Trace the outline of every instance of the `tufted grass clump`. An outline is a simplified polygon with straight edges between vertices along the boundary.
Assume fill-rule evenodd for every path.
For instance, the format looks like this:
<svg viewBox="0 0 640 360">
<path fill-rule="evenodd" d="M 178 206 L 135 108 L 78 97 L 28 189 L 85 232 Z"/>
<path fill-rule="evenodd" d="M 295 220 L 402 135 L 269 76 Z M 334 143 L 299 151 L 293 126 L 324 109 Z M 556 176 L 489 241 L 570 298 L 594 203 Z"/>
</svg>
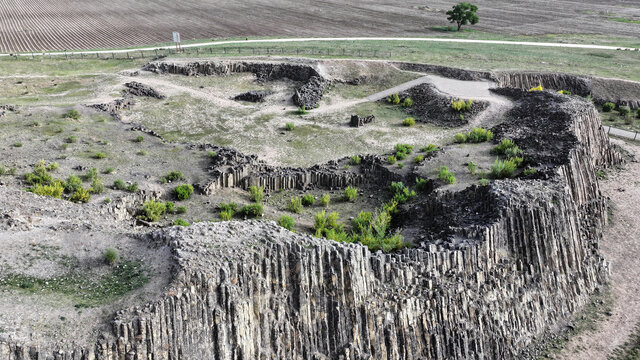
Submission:
<svg viewBox="0 0 640 360">
<path fill-rule="evenodd" d="M 402 102 L 402 107 L 406 108 L 410 108 L 414 106 L 414 102 L 411 98 L 407 97 Z"/>
<path fill-rule="evenodd" d="M 233 212 L 224 210 L 219 213 L 219 217 L 221 221 L 231 221 L 235 213 Z"/>
<path fill-rule="evenodd" d="M 175 187 L 173 192 L 176 199 L 180 201 L 182 201 L 190 199 L 191 195 L 193 194 L 194 190 L 193 186 L 189 184 L 185 184 Z"/>
<path fill-rule="evenodd" d="M 181 181 L 179 180 L 184 180 L 184 177 L 181 171 L 170 171 L 168 174 L 161 178 L 162 183 Z"/>
<path fill-rule="evenodd" d="M 283 215 L 278 219 L 277 224 L 280 226 L 292 232 L 295 226 L 295 221 L 292 217 L 285 215 Z"/>
<path fill-rule="evenodd" d="M 292 131 L 296 128 L 295 127 L 294 123 L 289 122 L 285 124 L 285 130 L 288 131 Z"/>
<path fill-rule="evenodd" d="M 471 174 L 475 174 L 477 170 L 477 165 L 473 162 L 471 161 L 467 163 L 467 168 L 468 170 Z"/>
<path fill-rule="evenodd" d="M 128 192 L 134 193 L 138 191 L 138 184 L 139 183 L 135 182 L 131 184 L 125 187 Z"/>
<path fill-rule="evenodd" d="M 400 104 L 401 101 L 398 93 L 388 96 L 386 100 L 388 104 L 396 105 Z"/>
<path fill-rule="evenodd" d="M 416 123 L 415 119 L 412 117 L 408 117 L 404 119 L 402 124 L 406 127 L 411 127 L 415 125 Z"/>
<path fill-rule="evenodd" d="M 38 195 L 51 197 L 60 199 L 64 191 L 64 187 L 61 181 L 54 181 L 49 184 L 36 184 L 30 191 L 35 194 Z"/>
<path fill-rule="evenodd" d="M 78 111 L 74 109 L 71 109 L 64 114 L 63 113 L 63 118 L 69 119 L 78 120 L 81 118 L 81 115 Z"/>
<path fill-rule="evenodd" d="M 572 95 L 572 92 L 567 90 L 559 90 L 558 93 L 564 95 Z"/>
<path fill-rule="evenodd" d="M 473 100 L 453 100 L 452 98 L 451 103 L 451 108 L 456 112 L 461 113 L 468 112 L 470 111 L 473 104 Z"/>
<path fill-rule="evenodd" d="M 308 114 L 308 112 L 306 108 L 306 106 L 302 105 L 304 106 L 299 106 L 296 111 L 296 114 L 299 115 L 304 115 Z"/>
<path fill-rule="evenodd" d="M 393 200 L 399 204 L 404 204 L 412 198 L 416 196 L 416 192 L 410 189 L 401 182 L 392 182 L 390 189 L 393 195 Z"/>
<path fill-rule="evenodd" d="M 517 167 L 516 163 L 512 159 L 502 160 L 496 159 L 491 169 L 490 176 L 495 179 L 501 179 L 508 178 L 512 177 Z"/>
<path fill-rule="evenodd" d="M 395 155 L 388 155 L 386 159 L 387 163 L 391 165 L 395 164 L 397 161 L 397 159 Z"/>
<path fill-rule="evenodd" d="M 98 152 L 94 154 L 93 153 L 92 158 L 97 159 L 104 159 L 108 156 L 104 153 L 102 152 Z"/>
<path fill-rule="evenodd" d="M 456 179 L 454 174 L 450 171 L 448 167 L 444 166 L 440 169 L 439 173 L 438 178 L 442 181 L 447 184 L 456 184 Z"/>
<path fill-rule="evenodd" d="M 485 178 L 478 180 L 478 185 L 481 186 L 488 186 L 490 182 L 488 179 L 483 179 Z"/>
<path fill-rule="evenodd" d="M 615 108 L 615 104 L 611 102 L 607 102 L 603 104 L 602 109 L 603 112 L 610 112 L 614 110 Z"/>
<path fill-rule="evenodd" d="M 89 190 L 83 188 L 83 187 L 79 187 L 69 198 L 69 201 L 77 203 L 86 203 L 90 201 L 91 195 L 89 191 Z"/>
<path fill-rule="evenodd" d="M 186 227 L 190 226 L 190 223 L 185 220 L 181 218 L 177 218 L 173 223 L 174 226 L 179 226 Z"/>
<path fill-rule="evenodd" d="M 360 165 L 362 160 L 361 157 L 356 155 L 350 158 L 349 163 L 351 165 Z"/>
<path fill-rule="evenodd" d="M 534 175 L 537 171 L 538 170 L 534 167 L 530 167 L 528 168 L 523 170 L 523 172 L 522 172 L 524 176 L 529 176 Z"/>
<path fill-rule="evenodd" d="M 138 135 L 133 141 L 137 143 L 142 143 L 144 141 L 144 137 L 142 135 Z"/>
<path fill-rule="evenodd" d="M 248 190 L 251 200 L 255 202 L 256 203 L 260 203 L 263 201 L 264 197 L 264 187 L 260 186 L 261 187 L 255 186 L 250 186 Z"/>
<path fill-rule="evenodd" d="M 106 249 L 103 256 L 104 258 L 105 263 L 109 264 L 107 265 L 112 265 L 116 263 L 118 259 L 118 254 L 116 249 L 112 248 L 107 248 L 109 249 Z"/>
<path fill-rule="evenodd" d="M 116 190 L 120 190 L 122 191 L 126 189 L 127 187 L 124 181 L 120 179 L 116 179 L 113 184 L 113 188 Z"/>
<path fill-rule="evenodd" d="M 418 164 L 422 163 L 423 160 L 424 162 L 424 155 L 419 155 L 414 158 L 414 163 Z"/>
<path fill-rule="evenodd" d="M 304 195 L 301 200 L 302 201 L 302 205 L 306 207 L 311 206 L 315 203 L 315 199 L 313 195 L 309 194 L 305 195 Z"/>
<path fill-rule="evenodd" d="M 104 192 L 104 186 L 101 179 L 99 178 L 94 178 L 91 183 L 91 185 L 89 189 L 89 192 L 93 194 L 100 194 Z"/>
<path fill-rule="evenodd" d="M 429 180 L 427 179 L 417 177 L 416 180 L 415 189 L 420 192 L 424 192 L 428 191 L 429 187 Z"/>
<path fill-rule="evenodd" d="M 287 206 L 287 210 L 291 212 L 296 213 L 298 214 L 302 212 L 303 209 L 302 200 L 301 198 L 296 196 L 291 198 Z"/>
<path fill-rule="evenodd" d="M 264 215 L 264 209 L 262 204 L 258 203 L 253 203 L 255 204 L 246 205 L 242 207 L 239 211 L 240 214 L 248 218 L 253 218 Z"/>
<path fill-rule="evenodd" d="M 346 188 L 343 193 L 343 198 L 345 201 L 352 202 L 358 197 L 358 189 L 350 186 Z"/>
<path fill-rule="evenodd" d="M 433 144 L 429 144 L 429 145 L 420 149 L 421 152 L 426 153 L 430 153 L 442 150 L 440 149 L 435 145 Z"/>
<path fill-rule="evenodd" d="M 166 210 L 166 206 L 163 202 L 153 200 L 149 200 L 144 203 L 139 215 L 138 218 L 149 222 L 156 222 L 165 214 Z"/>
<path fill-rule="evenodd" d="M 186 206 L 178 206 L 176 209 L 176 214 L 183 214 L 187 213 L 187 209 Z"/>
<path fill-rule="evenodd" d="M 619 106 L 618 110 L 621 117 L 625 117 L 625 118 L 630 116 L 631 112 L 631 111 L 630 107 L 626 106 Z"/>
<path fill-rule="evenodd" d="M 320 204 L 324 207 L 328 207 L 330 203 L 331 198 L 329 194 L 323 194 L 320 199 Z"/>
<path fill-rule="evenodd" d="M 475 127 L 468 133 L 467 138 L 467 142 L 474 143 L 478 143 L 490 141 L 493 139 L 493 133 L 489 130 L 483 128 L 477 127 Z"/>
<path fill-rule="evenodd" d="M 457 133 L 454 138 L 455 143 L 460 143 L 458 144 L 466 143 L 467 141 L 467 135 L 463 133 Z"/>
</svg>

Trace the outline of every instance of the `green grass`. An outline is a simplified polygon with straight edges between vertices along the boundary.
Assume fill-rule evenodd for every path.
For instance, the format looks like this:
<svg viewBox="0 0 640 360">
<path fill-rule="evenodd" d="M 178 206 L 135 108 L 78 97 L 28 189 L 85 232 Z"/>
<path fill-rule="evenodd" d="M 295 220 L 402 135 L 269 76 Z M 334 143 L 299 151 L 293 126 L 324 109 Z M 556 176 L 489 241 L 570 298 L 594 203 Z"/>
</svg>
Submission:
<svg viewBox="0 0 640 360">
<path fill-rule="evenodd" d="M 628 340 L 621 346 L 615 349 L 609 357 L 610 360 L 635 360 L 640 359 L 640 324 L 637 324 L 633 332 Z"/>
</svg>

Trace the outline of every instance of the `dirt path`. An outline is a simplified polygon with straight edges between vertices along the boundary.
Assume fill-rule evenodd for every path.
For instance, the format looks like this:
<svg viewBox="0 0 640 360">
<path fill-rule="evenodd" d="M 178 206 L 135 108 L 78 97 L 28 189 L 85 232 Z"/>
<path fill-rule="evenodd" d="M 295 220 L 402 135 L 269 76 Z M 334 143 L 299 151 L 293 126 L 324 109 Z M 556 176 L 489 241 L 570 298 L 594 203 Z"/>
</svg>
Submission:
<svg viewBox="0 0 640 360">
<path fill-rule="evenodd" d="M 611 293 L 613 300 L 613 314 L 597 325 L 599 330 L 573 338 L 557 358 L 569 360 L 577 359 L 586 360 L 592 359 L 597 360 L 606 359 L 613 350 L 626 342 L 635 327 L 640 321 L 640 279 L 638 272 L 640 265 L 640 162 L 628 162 L 625 170 L 609 174 L 608 180 L 601 181 L 601 189 L 604 195 L 610 198 L 613 209 L 613 222 L 605 231 L 601 246 L 602 253 L 610 263 L 611 273 Z M 625 145 L 626 149 L 631 152 L 636 159 L 640 159 L 640 147 L 633 145 Z"/>
</svg>

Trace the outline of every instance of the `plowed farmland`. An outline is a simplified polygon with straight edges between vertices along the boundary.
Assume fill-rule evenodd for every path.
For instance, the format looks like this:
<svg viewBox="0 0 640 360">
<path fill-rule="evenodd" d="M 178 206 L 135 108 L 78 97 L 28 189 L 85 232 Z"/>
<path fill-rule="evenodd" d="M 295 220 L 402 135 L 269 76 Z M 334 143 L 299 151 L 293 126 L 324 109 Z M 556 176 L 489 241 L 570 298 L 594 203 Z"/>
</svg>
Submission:
<svg viewBox="0 0 640 360">
<path fill-rule="evenodd" d="M 382 0 L 348 1 L 336 0 L 314 1 L 252 0 L 234 1 L 202 0 L 169 1 L 160 0 L 138 1 L 119 0 L 109 1 L 87 0 L 2 0 L 0 4 L 0 53 L 34 51 L 76 49 L 110 48 L 169 42 L 173 31 L 181 31 L 184 40 L 227 37 L 278 36 L 430 36 L 442 34 L 441 26 L 447 25 L 444 13 L 452 5 L 452 1 L 386 1 Z M 479 31 L 515 35 L 538 35 L 551 33 L 596 34 L 600 36 L 637 36 L 639 32 L 640 7 L 635 0 L 625 0 L 604 2 L 595 0 L 575 1 L 535 1 L 477 0 L 481 21 L 474 29 Z"/>
</svg>

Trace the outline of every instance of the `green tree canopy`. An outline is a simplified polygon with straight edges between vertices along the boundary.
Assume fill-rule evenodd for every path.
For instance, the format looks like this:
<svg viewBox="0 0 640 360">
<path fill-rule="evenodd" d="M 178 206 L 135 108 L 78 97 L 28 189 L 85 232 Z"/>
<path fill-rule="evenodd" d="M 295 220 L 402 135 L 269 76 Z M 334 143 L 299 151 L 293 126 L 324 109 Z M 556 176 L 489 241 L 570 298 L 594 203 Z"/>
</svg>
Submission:
<svg viewBox="0 0 640 360">
<path fill-rule="evenodd" d="M 452 23 L 457 23 L 458 29 L 456 30 L 460 31 L 462 25 L 472 24 L 473 25 L 477 24 L 479 20 L 478 16 L 476 14 L 478 7 L 474 4 L 462 2 L 456 5 L 450 10 L 446 13 L 448 16 L 448 20 Z"/>
</svg>

